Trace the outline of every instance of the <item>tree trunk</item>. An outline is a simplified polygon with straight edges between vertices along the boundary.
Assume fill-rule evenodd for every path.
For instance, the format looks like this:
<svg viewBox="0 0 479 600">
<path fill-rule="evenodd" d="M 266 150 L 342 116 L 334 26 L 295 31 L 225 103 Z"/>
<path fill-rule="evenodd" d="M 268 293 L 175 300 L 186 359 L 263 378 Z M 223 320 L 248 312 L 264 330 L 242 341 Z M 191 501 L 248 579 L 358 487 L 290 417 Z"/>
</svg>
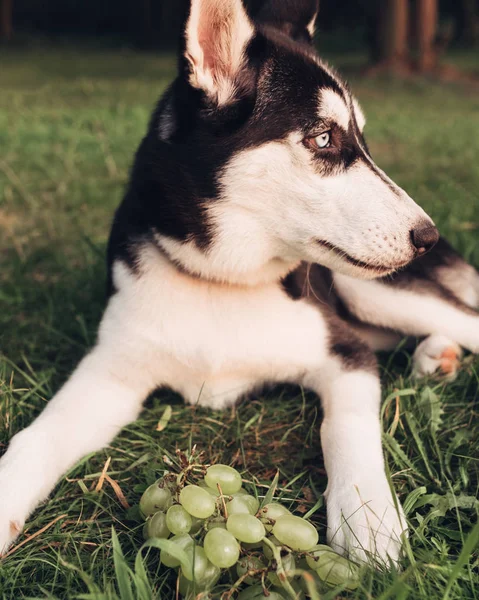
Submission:
<svg viewBox="0 0 479 600">
<path fill-rule="evenodd" d="M 7 41 L 11 40 L 13 33 L 12 16 L 13 8 L 12 4 L 13 0 L 0 0 L 0 39 Z"/>
<path fill-rule="evenodd" d="M 436 37 L 438 17 L 438 4 L 437 0 L 418 0 L 417 5 L 417 28 L 418 50 L 419 54 L 418 59 L 418 71 L 423 73 L 432 71 L 437 67 L 438 57 L 438 53 L 436 47 Z"/>
<path fill-rule="evenodd" d="M 393 63 L 401 63 L 406 59 L 407 55 L 408 28 L 409 12 L 408 0 L 385 0 L 381 3 L 380 26 L 380 47 L 381 59 Z"/>
<path fill-rule="evenodd" d="M 374 54 L 377 58 L 377 62 L 369 70 L 369 74 L 377 74 L 383 72 L 389 72 L 402 74 L 408 72 L 410 68 L 408 50 L 409 24 L 409 0 L 379 0 L 377 7 L 378 11 L 377 28 L 377 34 L 374 38 Z"/>
</svg>

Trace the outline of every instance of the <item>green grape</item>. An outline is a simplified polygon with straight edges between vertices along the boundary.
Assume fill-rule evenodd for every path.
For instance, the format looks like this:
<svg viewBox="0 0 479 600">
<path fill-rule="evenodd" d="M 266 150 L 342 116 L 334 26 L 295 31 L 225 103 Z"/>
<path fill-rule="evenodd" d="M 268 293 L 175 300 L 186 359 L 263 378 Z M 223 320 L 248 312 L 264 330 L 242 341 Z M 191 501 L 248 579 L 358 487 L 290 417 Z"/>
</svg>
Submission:
<svg viewBox="0 0 479 600">
<path fill-rule="evenodd" d="M 205 490 L 211 495 L 216 498 L 220 497 L 219 496 L 219 491 L 211 488 L 207 485 L 204 479 L 198 483 L 198 487 L 199 487 Z"/>
<path fill-rule="evenodd" d="M 256 515 L 257 511 L 258 513 L 260 503 L 258 499 L 251 495 L 247 494 L 238 494 L 237 496 L 233 496 L 233 498 L 237 497 L 244 503 L 245 503 L 249 506 L 251 515 Z"/>
<path fill-rule="evenodd" d="M 167 519 L 165 513 L 161 511 L 159 511 L 146 521 L 143 530 L 143 532 L 145 539 L 155 538 L 169 538 L 171 531 L 167 525 Z"/>
<path fill-rule="evenodd" d="M 294 557 L 291 553 L 289 553 L 281 557 L 283 568 L 287 575 L 288 579 L 293 577 L 292 573 L 289 572 L 296 570 L 296 565 Z M 276 572 L 269 572 L 267 577 L 271 583 L 275 586 L 281 587 L 281 582 Z"/>
<path fill-rule="evenodd" d="M 268 595 L 265 595 L 262 585 L 256 585 L 254 586 L 245 588 L 239 595 L 236 600 L 283 600 L 287 597 L 280 591 L 268 590 Z"/>
<path fill-rule="evenodd" d="M 187 548 L 187 552 L 192 565 L 192 569 L 186 569 L 182 565 L 182 573 L 187 580 L 192 581 L 194 579 L 197 584 L 203 587 L 205 586 L 205 576 L 207 571 L 210 566 L 219 571 L 218 567 L 214 567 L 207 558 L 203 548 L 196 545 Z"/>
<path fill-rule="evenodd" d="M 268 560 L 272 560 L 273 558 L 273 553 L 271 549 L 268 545 L 263 542 L 263 553 Z M 281 546 L 281 544 L 273 535 L 269 535 L 267 539 L 271 542 L 276 546 Z"/>
<path fill-rule="evenodd" d="M 222 493 L 226 495 L 231 495 L 237 493 L 242 486 L 242 481 L 241 476 L 236 469 L 225 465 L 217 464 L 208 468 L 204 479 L 207 485 L 212 489 L 217 490 L 217 485 L 220 485 Z"/>
<path fill-rule="evenodd" d="M 164 487 L 165 482 L 161 479 L 156 482 L 147 488 L 141 497 L 139 506 L 141 513 L 145 518 L 160 510 L 166 512 L 173 503 L 173 498 L 170 490 L 166 487 Z"/>
<path fill-rule="evenodd" d="M 247 503 L 242 502 L 241 497 L 234 497 L 231 501 L 226 502 L 226 508 L 228 516 L 230 516 L 233 514 L 252 514 L 249 507 Z"/>
<path fill-rule="evenodd" d="M 254 556 L 247 556 L 240 559 L 236 566 L 237 574 L 239 578 L 243 577 L 247 572 L 254 571 L 260 571 L 266 567 L 265 563 L 258 557 Z M 256 576 L 248 575 L 244 580 L 245 584 L 252 585 L 258 582 L 258 578 L 260 577 L 260 573 Z"/>
<path fill-rule="evenodd" d="M 203 574 L 202 581 L 201 579 L 202 585 L 204 585 L 206 589 L 212 589 L 217 583 L 221 576 L 221 569 L 210 562 L 208 562 L 208 565 Z"/>
<path fill-rule="evenodd" d="M 192 485 L 188 485 L 181 490 L 179 498 L 180 503 L 189 514 L 197 518 L 204 519 L 208 518 L 215 512 L 216 506 L 215 499 L 206 491 L 198 486 Z"/>
<path fill-rule="evenodd" d="M 314 526 L 302 518 L 291 515 L 283 515 L 277 519 L 272 531 L 275 537 L 283 544 L 295 550 L 308 550 L 317 544 L 319 538 L 318 533 Z"/>
<path fill-rule="evenodd" d="M 226 508 L 228 515 L 237 514 L 249 514 L 253 515 L 256 514 L 259 503 L 258 503 L 257 499 L 252 496 L 246 495 L 239 495 L 237 496 L 233 496 L 232 500 L 226 503 Z"/>
<path fill-rule="evenodd" d="M 309 568 L 316 570 L 319 558 L 322 553 L 329 553 L 333 552 L 330 546 L 319 544 L 309 549 L 305 559 Z"/>
<path fill-rule="evenodd" d="M 189 513 L 180 505 L 177 504 L 170 507 L 166 515 L 166 524 L 168 528 L 172 534 L 177 535 L 187 533 L 191 530 L 192 524 L 192 519 Z"/>
<path fill-rule="evenodd" d="M 240 552 L 240 547 L 237 541 L 231 533 L 224 529 L 216 528 L 209 531 L 206 535 L 204 541 L 204 549 L 209 560 L 218 567 L 225 569 L 232 567 L 238 561 Z"/>
<path fill-rule="evenodd" d="M 189 534 L 183 534 L 182 535 L 174 536 L 168 541 L 178 546 L 179 549 L 186 551 L 194 546 L 194 541 Z M 175 568 L 180 566 L 180 562 L 174 557 L 170 554 L 163 550 L 162 550 L 160 554 L 160 560 L 162 564 L 169 568 Z"/>
<path fill-rule="evenodd" d="M 260 518 L 261 518 L 266 530 L 268 533 L 272 531 L 274 523 L 280 516 L 289 515 L 291 514 L 289 510 L 282 505 L 278 503 L 270 503 L 261 508 L 260 514 Z"/>
<path fill-rule="evenodd" d="M 297 569 L 308 571 L 310 570 L 310 568 L 305 557 L 302 557 L 297 560 Z"/>
<path fill-rule="evenodd" d="M 347 584 L 346 587 L 352 590 L 357 588 L 359 584 L 358 579 L 359 575 L 357 566 L 345 558 L 339 555 L 326 546 L 322 545 L 318 545 L 311 549 L 312 556 L 307 556 L 307 561 L 309 565 L 317 574 L 321 580 L 331 585 L 340 585 Z"/>
<path fill-rule="evenodd" d="M 221 570 L 210 563 L 209 564 L 204 573 L 201 584 L 198 580 L 194 582 L 187 579 L 181 571 L 179 577 L 179 589 L 181 596 L 187 600 L 196 600 L 199 594 L 206 592 L 212 589 L 220 578 Z M 206 600 L 206 597 L 202 596 L 200 597 Z"/>
<path fill-rule="evenodd" d="M 204 591 L 199 585 L 194 584 L 187 579 L 186 579 L 182 573 L 180 573 L 178 587 L 181 597 L 186 600 L 192 600 L 200 593 Z"/>
<path fill-rule="evenodd" d="M 260 542 L 254 543 L 244 543 L 244 542 L 241 544 L 243 549 L 247 551 L 258 550 L 256 549 L 262 548 L 263 544 L 263 543 L 261 540 Z"/>
<path fill-rule="evenodd" d="M 229 516 L 226 525 L 227 530 L 234 535 L 235 538 L 242 542 L 251 543 L 259 542 L 264 538 L 266 533 L 264 526 L 259 519 L 249 514 L 238 513 Z"/>
<path fill-rule="evenodd" d="M 211 596 L 206 596 L 207 589 L 201 586 L 196 582 L 192 582 L 185 578 L 180 570 L 178 587 L 182 600 L 195 600 L 199 597 L 205 600 Z"/>
</svg>

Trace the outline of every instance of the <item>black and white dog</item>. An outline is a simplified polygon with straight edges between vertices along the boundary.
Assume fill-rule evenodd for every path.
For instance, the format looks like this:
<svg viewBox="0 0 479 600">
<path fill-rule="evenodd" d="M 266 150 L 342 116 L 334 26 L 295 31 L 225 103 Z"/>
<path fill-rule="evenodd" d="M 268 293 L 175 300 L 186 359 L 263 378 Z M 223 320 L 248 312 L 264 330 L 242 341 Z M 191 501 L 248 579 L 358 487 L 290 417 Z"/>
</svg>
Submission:
<svg viewBox="0 0 479 600">
<path fill-rule="evenodd" d="M 407 525 L 384 472 L 379 415 L 381 392 L 374 350 L 392 348 L 403 334 L 424 337 L 414 356 L 417 374 L 453 369 L 462 347 L 479 352 L 479 275 L 440 238 L 432 221 L 416 203 L 374 164 L 363 136 L 364 115 L 346 84 L 316 54 L 311 43 L 317 6 L 315 0 L 271 1 L 253 22 L 239 0 L 192 0 L 177 78 L 161 100 L 137 154 L 125 199 L 116 214 L 109 244 L 110 296 L 96 345 L 33 425 L 15 436 L 0 463 L 0 554 L 14 541 L 32 510 L 48 496 L 59 477 L 84 455 L 103 447 L 127 424 L 138 417 L 147 394 L 163 385 L 180 392 L 188 402 L 218 409 L 228 407 L 260 385 L 291 381 L 319 393 L 324 411 L 321 440 L 329 482 L 326 494 L 330 545 L 363 561 L 371 556 L 379 561 L 397 560 Z"/>
</svg>

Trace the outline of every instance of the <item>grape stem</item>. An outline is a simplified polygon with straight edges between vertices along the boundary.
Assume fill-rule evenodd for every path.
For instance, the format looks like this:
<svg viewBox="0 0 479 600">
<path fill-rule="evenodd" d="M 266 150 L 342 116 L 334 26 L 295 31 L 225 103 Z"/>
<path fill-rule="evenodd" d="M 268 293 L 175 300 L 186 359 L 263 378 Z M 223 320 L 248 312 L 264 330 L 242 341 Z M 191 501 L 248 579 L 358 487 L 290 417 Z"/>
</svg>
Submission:
<svg viewBox="0 0 479 600">
<path fill-rule="evenodd" d="M 176 583 L 176 600 L 179 600 L 180 596 L 179 591 L 179 585 L 180 579 L 178 575 Z"/>
<path fill-rule="evenodd" d="M 253 570 L 248 571 L 241 576 L 234 584 L 231 589 L 226 592 L 222 595 L 222 600 L 230 600 L 231 596 L 235 593 L 241 585 L 249 576 L 253 577 L 261 573 L 263 577 L 267 572 L 267 568 L 263 568 L 265 569 Z"/>
<path fill-rule="evenodd" d="M 217 483 L 217 487 L 219 492 L 219 497 L 222 503 L 224 514 L 225 519 L 227 520 L 228 518 L 228 514 L 225 500 L 225 496 L 223 494 L 222 489 L 219 483 Z"/>
<path fill-rule="evenodd" d="M 280 547 L 279 547 L 272 543 L 269 539 L 265 537 L 263 541 L 271 550 L 275 561 L 277 565 L 276 572 L 280 581 L 282 586 L 289 595 L 292 600 L 297 600 L 297 595 L 290 583 L 287 576 L 282 563 L 281 552 Z"/>
<path fill-rule="evenodd" d="M 204 466 L 198 463 L 194 463 L 187 466 L 178 473 L 177 478 L 177 487 L 182 487 L 187 479 L 190 473 L 196 471 L 204 472 Z"/>
</svg>

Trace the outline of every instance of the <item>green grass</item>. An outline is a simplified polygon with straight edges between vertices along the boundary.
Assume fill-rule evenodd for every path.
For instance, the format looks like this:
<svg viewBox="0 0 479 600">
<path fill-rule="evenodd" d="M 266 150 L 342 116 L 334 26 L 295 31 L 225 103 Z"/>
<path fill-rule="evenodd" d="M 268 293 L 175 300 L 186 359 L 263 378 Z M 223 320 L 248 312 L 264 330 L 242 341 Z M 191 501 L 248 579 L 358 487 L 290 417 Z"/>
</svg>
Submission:
<svg viewBox="0 0 479 600">
<path fill-rule="evenodd" d="M 94 340 L 104 301 L 104 251 L 112 214 L 121 197 L 132 156 L 144 132 L 152 105 L 173 75 L 174 59 L 121 51 L 81 50 L 65 47 L 50 50 L 41 46 L 24 51 L 3 50 L 0 54 L 0 353 L 0 453 L 10 438 L 38 414 Z M 316 398 L 295 388 L 279 388 L 223 414 L 185 406 L 179 398 L 167 393 L 156 394 L 138 422 L 127 428 L 107 449 L 82 461 L 61 480 L 51 498 L 35 512 L 19 542 L 64 516 L 0 563 L 0 597 L 4 600 L 24 598 L 76 598 L 91 592 L 91 598 L 115 598 L 116 581 L 110 528 L 114 526 L 130 566 L 142 541 L 140 524 L 122 507 L 113 489 L 106 483 L 98 494 L 94 490 L 105 461 L 111 456 L 109 471 L 133 506 L 145 484 L 154 481 L 164 452 L 197 444 L 208 451 L 210 461 L 232 462 L 248 480 L 267 485 L 279 468 L 282 488 L 299 475 L 285 494 L 285 502 L 307 510 L 320 498 L 326 483 L 319 442 L 320 407 Z M 412 531 L 402 573 L 363 572 L 360 588 L 353 593 L 324 588 L 322 598 L 407 599 L 479 599 L 478 549 L 464 544 L 477 521 L 479 475 L 478 362 L 469 357 L 456 383 L 408 381 L 408 356 L 400 350 L 383 360 L 385 449 L 392 481 L 408 511 Z M 476 89 L 417 80 L 406 82 L 356 80 L 353 84 L 369 118 L 367 130 L 370 146 L 380 165 L 433 216 L 442 230 L 473 265 L 479 266 L 479 100 Z M 158 567 L 157 554 L 153 550 L 146 559 L 155 598 L 173 599 L 174 580 Z M 173 415 L 163 433 L 154 431 L 167 403 L 173 406 Z M 321 506 L 313 518 L 324 540 L 325 512 Z"/>
</svg>

